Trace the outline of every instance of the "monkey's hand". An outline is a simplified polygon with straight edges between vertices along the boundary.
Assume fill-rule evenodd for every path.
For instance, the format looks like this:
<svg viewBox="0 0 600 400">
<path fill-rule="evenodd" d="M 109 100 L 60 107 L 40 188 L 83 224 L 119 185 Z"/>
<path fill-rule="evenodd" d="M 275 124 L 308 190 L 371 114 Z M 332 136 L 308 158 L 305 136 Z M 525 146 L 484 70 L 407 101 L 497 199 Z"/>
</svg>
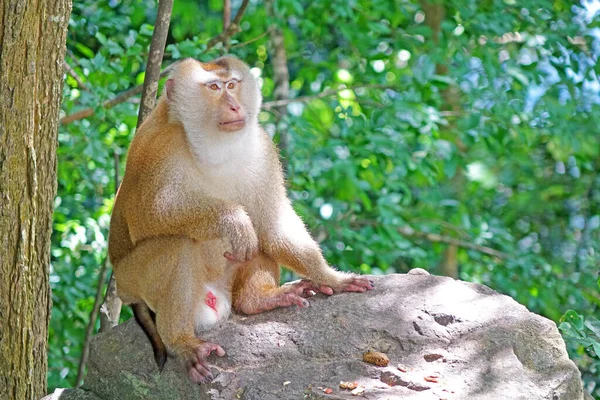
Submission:
<svg viewBox="0 0 600 400">
<path fill-rule="evenodd" d="M 195 350 L 187 362 L 188 376 L 193 383 L 198 384 L 210 382 L 213 378 L 207 359 L 213 351 L 217 356 L 221 357 L 225 355 L 225 351 L 218 345 L 214 343 L 202 342 Z"/>
<path fill-rule="evenodd" d="M 328 295 L 333 295 L 334 293 L 347 292 L 363 292 L 374 289 L 373 282 L 367 278 L 353 274 L 347 274 L 338 272 L 335 280 L 328 280 L 322 283 L 313 282 L 312 289 L 313 291 L 322 293 Z"/>
<path fill-rule="evenodd" d="M 228 261 L 236 263 L 242 263 L 250 261 L 258 253 L 259 245 L 258 238 L 249 216 L 244 211 L 240 211 L 229 221 L 229 237 L 232 247 L 232 252 L 228 251 L 224 253 L 224 256 Z"/>
</svg>

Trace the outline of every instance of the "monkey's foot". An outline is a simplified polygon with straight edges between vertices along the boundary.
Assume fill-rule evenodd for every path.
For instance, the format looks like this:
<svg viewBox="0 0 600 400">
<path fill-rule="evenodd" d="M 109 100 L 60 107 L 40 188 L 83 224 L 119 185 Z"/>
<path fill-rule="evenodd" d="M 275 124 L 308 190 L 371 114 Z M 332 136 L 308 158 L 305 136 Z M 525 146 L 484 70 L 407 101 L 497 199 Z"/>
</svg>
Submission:
<svg viewBox="0 0 600 400">
<path fill-rule="evenodd" d="M 286 284 L 266 291 L 260 296 L 254 296 L 250 298 L 246 298 L 243 302 L 235 307 L 235 309 L 246 314 L 255 314 L 271 310 L 282 307 L 287 307 L 295 305 L 301 308 L 305 308 L 309 307 L 309 303 L 306 298 L 314 295 L 316 291 L 312 282 L 305 280 L 295 282 Z"/>
<path fill-rule="evenodd" d="M 187 364 L 188 376 L 193 383 L 198 384 L 210 382 L 213 378 L 207 359 L 213 352 L 218 356 L 221 357 L 225 355 L 225 351 L 218 345 L 214 343 L 203 342 L 195 348 L 194 353 Z"/>
</svg>

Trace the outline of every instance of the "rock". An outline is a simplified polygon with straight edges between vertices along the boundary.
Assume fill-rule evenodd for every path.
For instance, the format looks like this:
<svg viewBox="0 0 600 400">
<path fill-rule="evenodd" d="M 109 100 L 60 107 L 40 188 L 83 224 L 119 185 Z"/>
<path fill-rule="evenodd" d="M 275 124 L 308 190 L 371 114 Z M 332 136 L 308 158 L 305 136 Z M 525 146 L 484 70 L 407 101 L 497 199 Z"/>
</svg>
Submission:
<svg viewBox="0 0 600 400">
<path fill-rule="evenodd" d="M 53 399 L 78 399 L 100 400 L 155 399 L 350 399 L 359 396 L 369 399 L 437 400 L 441 399 L 496 400 L 582 400 L 584 395 L 579 370 L 568 357 L 563 340 L 553 322 L 530 312 L 510 298 L 483 286 L 420 273 L 411 273 L 406 275 L 374 276 L 375 290 L 364 294 L 346 293 L 328 297 L 318 295 L 311 299 L 309 309 L 287 308 L 252 316 L 234 316 L 222 326 L 207 333 L 204 338 L 221 344 L 228 354 L 224 358 L 213 357 L 215 379 L 211 384 L 196 386 L 191 384 L 178 360 L 170 358 L 163 372 L 159 373 L 153 359 L 150 344 L 134 321 L 129 321 L 94 338 L 91 349 L 88 375 L 82 388 L 66 390 Z M 364 363 L 363 353 L 371 350 L 383 353 L 391 360 L 387 368 Z M 349 389 L 340 388 L 340 381 L 358 383 L 353 395 Z"/>
</svg>

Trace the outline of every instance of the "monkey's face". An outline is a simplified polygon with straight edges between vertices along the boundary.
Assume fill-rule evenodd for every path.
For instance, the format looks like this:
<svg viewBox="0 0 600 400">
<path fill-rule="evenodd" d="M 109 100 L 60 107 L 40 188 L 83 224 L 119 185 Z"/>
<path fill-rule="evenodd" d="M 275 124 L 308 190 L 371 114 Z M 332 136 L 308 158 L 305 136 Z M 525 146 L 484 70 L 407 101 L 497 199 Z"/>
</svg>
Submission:
<svg viewBox="0 0 600 400">
<path fill-rule="evenodd" d="M 201 90 L 205 93 L 201 96 L 211 100 L 207 104 L 210 109 L 212 107 L 215 118 L 214 122 L 219 130 L 224 131 L 234 131 L 242 129 L 246 124 L 247 112 L 247 108 L 242 105 L 240 95 L 243 83 L 237 76 L 227 76 L 217 80 L 210 81 L 204 84 Z"/>
<path fill-rule="evenodd" d="M 190 127 L 216 133 L 238 131 L 250 124 L 256 124 L 261 101 L 261 97 L 257 82 L 250 72 L 248 66 L 239 60 L 231 57 L 225 57 L 204 64 L 194 60 L 186 60 L 179 65 L 173 77 L 167 81 L 167 95 L 171 104 L 176 111 L 177 119 L 182 122 L 188 131 Z"/>
</svg>

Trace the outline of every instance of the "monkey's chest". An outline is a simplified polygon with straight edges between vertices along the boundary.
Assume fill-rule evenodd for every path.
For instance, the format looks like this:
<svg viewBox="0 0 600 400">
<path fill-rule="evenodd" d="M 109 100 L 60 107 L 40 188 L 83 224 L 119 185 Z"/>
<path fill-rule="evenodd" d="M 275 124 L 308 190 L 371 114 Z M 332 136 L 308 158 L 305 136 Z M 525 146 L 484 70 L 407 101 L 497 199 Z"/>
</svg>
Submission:
<svg viewBox="0 0 600 400">
<path fill-rule="evenodd" d="M 254 166 L 244 165 L 237 163 L 233 163 L 233 165 L 223 166 L 219 168 L 215 168 L 210 174 L 205 176 L 202 183 L 203 191 L 212 197 L 247 206 L 257 201 L 260 194 L 260 181 L 261 171 L 257 170 Z"/>
</svg>

